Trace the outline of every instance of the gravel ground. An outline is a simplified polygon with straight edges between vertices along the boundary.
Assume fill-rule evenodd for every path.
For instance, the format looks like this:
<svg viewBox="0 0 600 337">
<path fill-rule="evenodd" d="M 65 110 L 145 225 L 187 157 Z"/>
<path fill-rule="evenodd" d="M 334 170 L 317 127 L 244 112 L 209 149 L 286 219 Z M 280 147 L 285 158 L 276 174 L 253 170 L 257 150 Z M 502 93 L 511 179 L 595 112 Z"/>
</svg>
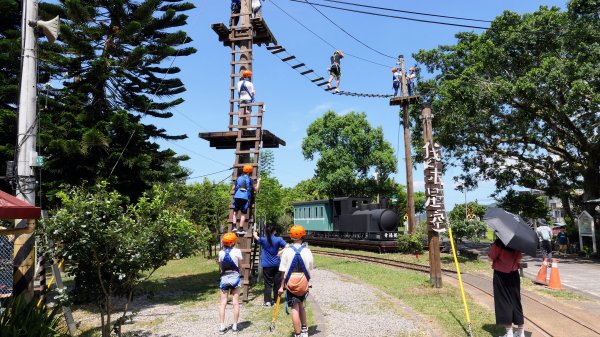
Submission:
<svg viewBox="0 0 600 337">
<path fill-rule="evenodd" d="M 380 336 L 384 337 L 399 336 L 432 336 L 427 330 L 415 323 L 411 314 L 402 309 L 397 301 L 389 301 L 376 289 L 347 277 L 325 270 L 318 269 L 313 272 L 311 293 L 312 299 L 319 305 L 324 317 L 326 328 L 324 336 L 329 337 L 349 337 L 362 336 L 375 337 Z"/>
<path fill-rule="evenodd" d="M 364 336 L 372 337 L 383 336 L 387 337 L 408 336 L 431 336 L 427 329 L 415 323 L 413 314 L 403 309 L 398 301 L 388 301 L 379 290 L 341 275 L 325 270 L 318 269 L 313 272 L 310 304 L 307 310 L 313 310 L 315 323 L 317 326 L 310 329 L 314 337 L 329 337 Z M 133 323 L 123 326 L 128 336 L 152 337 L 185 337 L 218 336 L 218 299 L 216 295 L 212 301 L 193 304 L 175 305 L 155 303 L 145 298 L 135 300 L 132 309 L 138 311 Z M 240 322 L 237 326 L 240 330 L 239 336 L 274 336 L 268 332 L 269 320 L 250 322 L 250 318 L 260 316 L 259 311 L 270 310 L 261 307 L 262 294 L 250 302 L 241 306 Z M 75 319 L 87 327 L 99 324 L 99 317 L 83 310 L 76 310 Z M 232 307 L 228 305 L 226 313 L 226 322 L 232 322 Z M 286 322 L 280 319 L 276 324 L 291 326 L 291 319 L 287 318 Z M 316 311 L 310 306 L 319 306 Z M 232 336 L 231 331 L 224 336 Z"/>
</svg>

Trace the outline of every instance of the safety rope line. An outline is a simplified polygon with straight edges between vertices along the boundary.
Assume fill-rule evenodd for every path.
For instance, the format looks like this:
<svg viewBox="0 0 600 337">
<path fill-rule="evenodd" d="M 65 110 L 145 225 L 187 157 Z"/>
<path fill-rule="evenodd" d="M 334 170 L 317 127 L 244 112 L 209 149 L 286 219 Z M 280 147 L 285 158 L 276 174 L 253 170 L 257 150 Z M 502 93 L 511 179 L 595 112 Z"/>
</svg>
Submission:
<svg viewBox="0 0 600 337">
<path fill-rule="evenodd" d="M 292 69 L 309 80 L 317 86 L 325 91 L 335 95 L 342 95 L 356 97 L 385 98 L 390 98 L 394 96 L 390 94 L 377 94 L 361 93 L 346 91 L 335 91 L 335 88 L 328 88 L 327 86 L 328 82 L 326 78 L 317 74 L 314 70 L 305 65 L 305 63 L 300 62 L 297 58 L 280 45 L 274 45 L 272 46 L 267 46 L 267 50 L 269 51 Z"/>
</svg>

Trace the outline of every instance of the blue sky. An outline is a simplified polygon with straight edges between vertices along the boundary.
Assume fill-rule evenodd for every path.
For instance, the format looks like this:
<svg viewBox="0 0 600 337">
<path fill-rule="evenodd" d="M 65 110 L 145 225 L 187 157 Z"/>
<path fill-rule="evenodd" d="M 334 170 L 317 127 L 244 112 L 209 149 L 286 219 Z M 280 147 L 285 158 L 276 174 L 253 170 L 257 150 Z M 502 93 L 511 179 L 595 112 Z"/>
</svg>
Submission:
<svg viewBox="0 0 600 337">
<path fill-rule="evenodd" d="M 301 144 L 309 124 L 330 109 L 342 114 L 352 111 L 365 112 L 371 125 L 382 127 L 386 138 L 395 149 L 399 148 L 397 181 L 406 184 L 402 136 L 399 124 L 398 107 L 390 107 L 388 99 L 374 98 L 361 98 L 332 95 L 318 88 L 262 47 L 255 46 L 253 69 L 257 100 L 265 102 L 267 109 L 262 126 L 286 141 L 287 146 L 274 150 L 275 160 L 275 175 L 284 186 L 293 186 L 300 181 L 313 176 L 316 162 L 303 160 Z M 192 177 L 224 170 L 232 166 L 234 158 L 233 150 L 216 150 L 198 136 L 199 132 L 225 131 L 228 125 L 230 56 L 229 49 L 218 42 L 217 36 L 210 27 L 213 23 L 228 22 L 230 1 L 226 0 L 196 0 L 197 8 L 189 13 L 189 25 L 185 27 L 194 41 L 192 45 L 199 50 L 195 55 L 175 59 L 173 64 L 183 70 L 178 76 L 185 82 L 188 91 L 181 96 L 186 100 L 173 111 L 174 116 L 167 120 L 148 120 L 174 134 L 188 134 L 188 139 L 181 141 L 158 141 L 162 146 L 192 157 L 182 165 L 192 170 Z M 286 0 L 269 0 L 264 3 L 263 15 L 280 45 L 325 78 L 333 49 L 275 7 L 272 1 L 342 51 L 389 66 L 384 67 L 349 57 L 342 59 L 342 90 L 361 92 L 389 94 L 392 90 L 390 69 L 396 62 L 361 45 L 329 22 L 310 6 Z M 416 64 L 410 55 L 421 49 L 430 49 L 455 42 L 454 34 L 466 28 L 421 23 L 343 12 L 326 8 L 319 8 L 322 12 L 355 37 L 376 50 L 388 55 L 405 54 L 407 67 Z M 523 13 L 534 11 L 541 5 L 566 7 L 564 1 L 511 0 L 497 1 L 456 0 L 452 1 L 433 0 L 427 1 L 346 0 L 376 6 L 452 16 L 491 20 L 505 10 Z M 445 176 L 446 208 L 451 209 L 457 203 L 464 203 L 464 195 L 456 190 L 451 178 L 460 172 L 450 169 Z M 488 195 L 494 191 L 493 182 L 483 181 L 478 189 L 467 194 L 468 201 L 493 202 Z M 423 190 L 423 168 L 419 166 L 413 171 L 416 190 Z M 216 182 L 225 179 L 232 172 L 223 172 L 207 177 Z M 443 21 L 449 20 L 409 15 L 413 17 Z M 475 25 L 487 25 L 484 23 L 460 22 Z M 188 182 L 200 181 L 205 178 L 199 177 Z"/>
</svg>

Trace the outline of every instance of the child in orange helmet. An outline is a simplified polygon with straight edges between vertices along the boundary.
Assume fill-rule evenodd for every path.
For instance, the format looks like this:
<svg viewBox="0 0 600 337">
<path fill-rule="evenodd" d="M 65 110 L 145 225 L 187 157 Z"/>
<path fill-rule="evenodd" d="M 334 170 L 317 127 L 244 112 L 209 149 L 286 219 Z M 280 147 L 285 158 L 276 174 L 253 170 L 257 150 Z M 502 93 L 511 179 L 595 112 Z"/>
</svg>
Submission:
<svg viewBox="0 0 600 337">
<path fill-rule="evenodd" d="M 234 200 L 233 204 L 235 216 L 240 218 L 240 222 L 238 227 L 233 229 L 234 233 L 236 230 L 239 235 L 244 235 L 245 233 L 243 230 L 245 223 L 247 212 L 250 206 L 252 192 L 258 192 L 260 185 L 260 178 L 257 179 L 257 183 L 255 185 L 249 174 L 253 172 L 253 167 L 250 165 L 243 165 L 243 174 L 238 177 L 232 186 L 234 195 Z"/>
<path fill-rule="evenodd" d="M 278 291 L 280 295 L 286 290 L 286 298 L 287 306 L 292 308 L 292 321 L 295 333 L 295 337 L 308 337 L 308 332 L 306 314 L 304 308 L 304 302 L 308 294 L 309 283 L 310 279 L 310 273 L 314 267 L 314 261 L 312 253 L 309 248 L 302 244 L 302 238 L 306 235 L 306 231 L 304 227 L 299 225 L 295 225 L 290 228 L 289 233 L 293 243 L 283 250 L 279 269 L 283 274 L 283 281 Z"/>
<path fill-rule="evenodd" d="M 219 314 L 219 334 L 225 334 L 229 328 L 225 326 L 225 308 L 227 303 L 229 291 L 232 295 L 233 311 L 233 320 L 232 331 L 234 335 L 238 333 L 237 324 L 239 317 L 239 300 L 241 281 L 239 270 L 239 266 L 243 259 L 242 254 L 240 249 L 234 247 L 237 240 L 237 234 L 229 232 L 222 235 L 222 242 L 223 248 L 219 253 L 219 263 L 221 275 L 220 280 L 220 288 L 221 292 Z"/>
<path fill-rule="evenodd" d="M 393 84 L 394 96 L 397 96 L 398 91 L 400 87 L 401 83 L 402 76 L 400 70 L 399 72 L 398 68 L 395 67 L 391 69 L 393 74 Z"/>
<path fill-rule="evenodd" d="M 330 74 L 330 76 L 328 82 L 328 88 L 331 88 L 331 83 L 334 78 L 336 78 L 336 82 L 335 91 L 339 93 L 339 88 L 341 76 L 341 69 L 340 62 L 344 55 L 340 50 L 336 50 L 330 59 L 331 63 L 331 65 L 328 70 Z"/>
</svg>

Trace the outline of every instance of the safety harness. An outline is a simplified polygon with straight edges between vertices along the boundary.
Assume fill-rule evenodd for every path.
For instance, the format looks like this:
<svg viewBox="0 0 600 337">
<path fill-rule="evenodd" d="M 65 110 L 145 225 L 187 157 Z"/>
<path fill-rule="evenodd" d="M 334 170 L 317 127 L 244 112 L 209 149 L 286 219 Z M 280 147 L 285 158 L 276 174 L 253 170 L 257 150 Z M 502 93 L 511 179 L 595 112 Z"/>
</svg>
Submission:
<svg viewBox="0 0 600 337">
<path fill-rule="evenodd" d="M 242 82 L 240 92 L 245 91 L 246 91 L 251 98 L 251 103 L 255 102 L 254 101 L 254 96 L 245 85 L 246 81 L 247 80 L 242 80 Z"/>
<path fill-rule="evenodd" d="M 293 244 L 289 247 L 294 250 L 295 254 L 285 278 L 284 285 L 286 285 L 291 277 L 292 272 L 298 272 L 302 271 L 308 282 L 310 281 L 310 276 L 307 269 L 301 256 L 301 252 L 305 247 L 303 244 L 300 248 L 296 248 Z M 286 296 L 285 300 L 286 304 L 286 314 L 290 315 L 289 314 L 288 307 L 287 290 L 286 292 Z"/>
</svg>

